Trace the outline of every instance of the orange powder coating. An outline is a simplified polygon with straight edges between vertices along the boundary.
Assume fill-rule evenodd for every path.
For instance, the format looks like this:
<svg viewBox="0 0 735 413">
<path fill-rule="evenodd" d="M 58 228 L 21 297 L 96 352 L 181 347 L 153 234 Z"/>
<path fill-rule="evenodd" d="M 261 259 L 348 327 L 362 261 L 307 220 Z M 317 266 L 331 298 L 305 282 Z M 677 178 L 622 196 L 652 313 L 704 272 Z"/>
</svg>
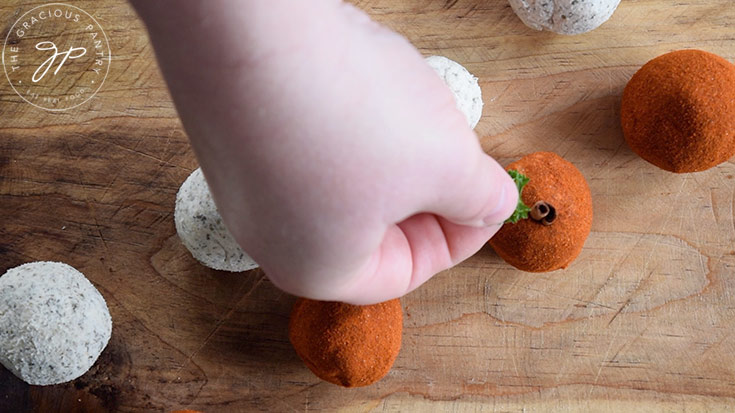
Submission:
<svg viewBox="0 0 735 413">
<path fill-rule="evenodd" d="M 621 112 L 621 120 L 624 136 L 631 149 L 645 160 L 663 169 L 678 173 L 702 171 L 724 162 L 735 154 L 735 66 L 717 55 L 698 50 L 681 50 L 662 55 L 646 63 L 629 81 L 623 93 Z"/>
<path fill-rule="evenodd" d="M 501 258 L 518 269 L 531 272 L 544 272 L 565 268 L 578 256 L 591 229 L 593 211 L 590 191 L 585 179 L 575 166 L 554 153 L 548 152 L 536 152 L 508 165 L 507 170 L 513 169 L 527 176 L 530 180 L 521 193 L 525 205 L 533 205 L 539 201 L 545 201 L 555 207 L 557 216 L 552 225 L 547 226 L 531 219 L 524 219 L 514 224 L 505 224 L 489 242 Z"/>
<path fill-rule="evenodd" d="M 296 352 L 310 370 L 317 376 L 326 381 L 346 387 L 357 387 L 369 385 L 384 377 L 390 370 L 400 350 L 402 333 L 403 315 L 400 301 L 396 299 L 370 306 L 358 306 L 341 303 L 300 299 L 294 304 L 289 325 L 289 338 Z"/>
</svg>

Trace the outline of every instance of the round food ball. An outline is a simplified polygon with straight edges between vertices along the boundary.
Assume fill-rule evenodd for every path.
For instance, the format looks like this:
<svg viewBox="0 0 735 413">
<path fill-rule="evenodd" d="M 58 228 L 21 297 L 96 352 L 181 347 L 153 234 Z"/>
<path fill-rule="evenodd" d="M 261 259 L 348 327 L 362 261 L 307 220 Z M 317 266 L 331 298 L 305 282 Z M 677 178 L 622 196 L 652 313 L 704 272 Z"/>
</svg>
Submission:
<svg viewBox="0 0 735 413">
<path fill-rule="evenodd" d="M 226 227 L 217 209 L 202 171 L 198 168 L 190 174 L 178 191 L 175 208 L 175 224 L 179 238 L 195 259 L 207 267 L 219 270 L 238 272 L 250 270 L 258 267 L 257 263 L 241 249 L 239 245 Z"/>
<path fill-rule="evenodd" d="M 403 317 L 400 301 L 396 299 L 370 306 L 358 306 L 342 303 L 300 299 L 294 304 L 289 325 L 289 338 L 296 352 L 310 370 L 321 379 L 345 387 L 353 387 L 366 386 L 379 380 L 389 372 L 400 350 L 401 344 Z"/>
<path fill-rule="evenodd" d="M 561 34 L 573 35 L 588 32 L 598 27 L 610 18 L 621 0 L 509 0 L 511 7 L 521 20 L 528 26 L 537 30 L 546 29 Z"/>
<path fill-rule="evenodd" d="M 679 173 L 703 171 L 726 161 L 735 154 L 735 65 L 716 55 L 699 50 L 681 50 L 668 53 L 649 61 L 636 72 L 624 89 L 621 110 L 621 122 L 625 140 L 633 151 L 647 161 L 665 170 Z"/>
<path fill-rule="evenodd" d="M 455 98 L 457 108 L 464 114 L 467 119 L 469 126 L 474 129 L 479 122 L 482 114 L 483 102 L 481 89 L 478 83 L 478 79 L 460 64 L 445 57 L 441 56 L 429 56 L 425 60 L 438 74 L 451 90 Z"/>
<path fill-rule="evenodd" d="M 507 170 L 515 170 L 529 178 L 529 182 L 522 191 L 521 197 L 526 206 L 532 206 L 542 200 L 555 208 L 555 218 L 549 226 L 530 218 L 521 220 L 514 224 L 506 223 L 502 227 L 489 242 L 500 257 L 513 266 L 521 270 L 531 272 L 545 272 L 565 268 L 579 255 L 591 229 L 593 210 L 590 190 L 584 177 L 575 166 L 554 153 L 548 152 L 536 152 L 508 165 Z"/>
<path fill-rule="evenodd" d="M 66 264 L 55 262 L 31 262 L 8 270 L 0 279 L 0 363 L 22 380 L 32 385 L 49 385 L 67 382 L 79 377 L 88 371 L 106 346 L 111 336 L 112 322 L 105 300 L 93 285 L 77 270 Z"/>
</svg>

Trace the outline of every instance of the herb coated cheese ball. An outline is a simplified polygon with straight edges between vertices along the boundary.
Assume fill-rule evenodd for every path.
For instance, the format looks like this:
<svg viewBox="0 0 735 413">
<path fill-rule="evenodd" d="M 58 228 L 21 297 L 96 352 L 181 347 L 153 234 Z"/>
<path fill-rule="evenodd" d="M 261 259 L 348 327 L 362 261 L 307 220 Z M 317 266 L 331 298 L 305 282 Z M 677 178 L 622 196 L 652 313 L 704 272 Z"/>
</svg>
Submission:
<svg viewBox="0 0 735 413">
<path fill-rule="evenodd" d="M 549 30 L 561 34 L 573 35 L 588 32 L 595 29 L 608 20 L 612 15 L 620 2 L 620 0 L 509 0 L 511 7 L 521 20 L 528 26 L 537 30 Z"/>
<path fill-rule="evenodd" d="M 319 301 L 301 298 L 294 304 L 289 323 L 289 338 L 296 352 L 310 370 L 320 379 L 345 387 L 355 387 L 366 386 L 379 380 L 389 372 L 400 350 L 401 345 L 403 316 L 400 301 L 396 299 L 374 305 L 358 306 L 343 303 Z"/>
<path fill-rule="evenodd" d="M 32 262 L 10 269 L 0 279 L 0 363 L 25 382 L 34 385 L 49 385 L 67 382 L 79 377 L 89 370 L 108 343 L 111 335 L 112 322 L 105 300 L 93 285 L 79 271 L 68 265 L 56 262 Z"/>
<path fill-rule="evenodd" d="M 585 178 L 575 166 L 554 153 L 548 152 L 536 152 L 508 165 L 507 170 L 515 170 L 528 177 L 529 181 L 520 194 L 525 205 L 531 206 L 543 201 L 555 209 L 555 218 L 550 225 L 531 219 L 523 219 L 513 224 L 506 222 L 489 242 L 498 255 L 511 265 L 521 270 L 531 272 L 545 272 L 565 268 L 579 255 L 591 229 L 593 213 L 591 194 Z"/>
<path fill-rule="evenodd" d="M 735 65 L 714 54 L 699 50 L 679 50 L 662 55 L 648 62 L 637 71 L 625 87 L 622 99 L 621 122 L 625 140 L 633 151 L 647 161 L 665 170 L 680 173 L 703 171 L 726 161 L 735 154 Z"/>
<path fill-rule="evenodd" d="M 457 108 L 464 114 L 467 119 L 469 126 L 474 129 L 479 122 L 482 115 L 483 103 L 481 89 L 478 82 L 478 78 L 471 74 L 465 67 L 458 63 L 443 56 L 429 56 L 425 60 L 435 71 L 442 79 L 452 92 L 454 96 Z"/>
<path fill-rule="evenodd" d="M 258 267 L 257 263 L 248 255 L 244 252 L 226 227 L 217 209 L 202 171 L 198 168 L 190 174 L 178 191 L 175 208 L 175 224 L 178 236 L 194 258 L 207 267 L 222 271 L 238 272 L 250 270 Z"/>
</svg>

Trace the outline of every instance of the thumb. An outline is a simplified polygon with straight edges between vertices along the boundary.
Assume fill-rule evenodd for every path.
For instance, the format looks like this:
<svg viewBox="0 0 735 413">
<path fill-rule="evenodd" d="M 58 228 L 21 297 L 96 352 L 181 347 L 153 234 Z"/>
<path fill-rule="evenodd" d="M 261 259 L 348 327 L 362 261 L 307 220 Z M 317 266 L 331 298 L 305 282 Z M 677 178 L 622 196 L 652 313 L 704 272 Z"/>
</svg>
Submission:
<svg viewBox="0 0 735 413">
<path fill-rule="evenodd" d="M 436 181 L 442 183 L 430 190 L 434 193 L 439 192 L 441 196 L 434 196 L 426 210 L 442 217 L 455 224 L 476 227 L 494 226 L 502 223 L 511 216 L 517 205 L 519 193 L 513 180 L 500 164 L 483 152 L 473 135 L 474 148 L 468 150 L 463 154 L 452 157 L 454 162 L 446 163 L 442 170 L 436 170 L 443 178 Z"/>
</svg>

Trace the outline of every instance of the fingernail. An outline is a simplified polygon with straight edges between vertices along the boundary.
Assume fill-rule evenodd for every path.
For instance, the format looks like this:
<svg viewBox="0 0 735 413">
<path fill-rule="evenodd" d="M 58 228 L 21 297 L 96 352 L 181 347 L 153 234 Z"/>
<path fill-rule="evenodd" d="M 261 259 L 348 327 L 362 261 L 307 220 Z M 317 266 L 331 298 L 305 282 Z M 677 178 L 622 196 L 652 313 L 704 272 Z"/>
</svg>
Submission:
<svg viewBox="0 0 735 413">
<path fill-rule="evenodd" d="M 512 180 L 508 178 L 504 183 L 501 188 L 497 198 L 498 202 L 492 212 L 483 220 L 485 224 L 489 226 L 494 225 L 500 225 L 511 215 L 515 208 L 515 205 L 509 205 L 510 201 L 515 198 L 512 194 L 517 193 L 517 188 Z"/>
</svg>

